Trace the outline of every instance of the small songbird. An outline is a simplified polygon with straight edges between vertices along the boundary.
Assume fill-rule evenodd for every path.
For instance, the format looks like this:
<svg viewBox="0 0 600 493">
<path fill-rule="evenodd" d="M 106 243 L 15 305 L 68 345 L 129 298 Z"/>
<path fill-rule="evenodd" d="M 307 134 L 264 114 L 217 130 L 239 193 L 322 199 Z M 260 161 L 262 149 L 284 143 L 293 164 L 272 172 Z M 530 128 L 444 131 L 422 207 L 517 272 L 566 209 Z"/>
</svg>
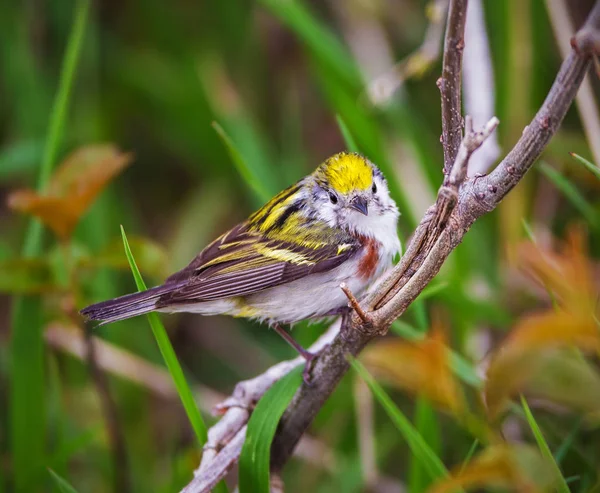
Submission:
<svg viewBox="0 0 600 493">
<path fill-rule="evenodd" d="M 191 312 L 207 315 L 221 314 L 257 319 L 270 325 L 307 360 L 306 372 L 314 355 L 302 348 L 280 325 L 341 314 L 348 310 L 348 301 L 340 286 L 343 282 L 357 297 L 389 266 L 400 247 L 397 231 L 398 209 L 390 195 L 386 181 L 379 169 L 360 154 L 341 152 L 327 159 L 312 173 L 278 194 L 250 217 L 215 240 L 196 256 L 187 267 L 167 278 L 164 284 L 147 290 L 91 305 L 80 312 L 89 319 L 109 323 L 152 312 Z"/>
</svg>

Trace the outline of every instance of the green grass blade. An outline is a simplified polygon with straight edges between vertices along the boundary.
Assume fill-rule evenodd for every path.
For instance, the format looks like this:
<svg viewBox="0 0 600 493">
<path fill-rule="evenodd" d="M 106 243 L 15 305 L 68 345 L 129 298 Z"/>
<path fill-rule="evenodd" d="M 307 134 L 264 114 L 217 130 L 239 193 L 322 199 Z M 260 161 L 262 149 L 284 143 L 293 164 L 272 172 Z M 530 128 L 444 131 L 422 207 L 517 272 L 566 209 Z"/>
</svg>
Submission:
<svg viewBox="0 0 600 493">
<path fill-rule="evenodd" d="M 525 398 L 521 395 L 521 403 L 528 423 L 532 431 L 539 448 L 542 454 L 548 461 L 551 464 L 556 476 L 556 482 L 555 486 L 557 491 L 560 493 L 570 493 L 570 490 L 555 459 L 529 407 Z"/>
<path fill-rule="evenodd" d="M 351 365 L 361 378 L 365 381 L 392 421 L 405 439 L 416 460 L 421 463 L 423 467 L 427 472 L 431 480 L 435 480 L 447 477 L 449 473 L 441 460 L 433 451 L 424 439 L 418 432 L 412 424 L 394 403 L 381 386 L 377 383 L 360 362 L 356 360 L 352 360 Z"/>
<path fill-rule="evenodd" d="M 438 282 L 432 283 L 425 288 L 418 297 L 417 300 L 423 301 L 436 295 L 440 292 L 446 289 L 449 285 L 449 283 L 445 281 Z"/>
<path fill-rule="evenodd" d="M 179 396 L 200 446 L 203 446 L 207 440 L 207 429 L 187 382 L 167 333 L 161 321 L 156 313 L 149 313 L 147 317 L 158 346 L 161 353 L 176 387 Z M 121 231 L 125 253 L 131 269 L 137 287 L 139 291 L 147 290 L 147 288 L 138 268 L 130 248 L 123 226 L 121 226 Z M 226 485 L 221 481 L 214 489 L 219 493 L 223 493 L 227 491 Z"/>
<path fill-rule="evenodd" d="M 46 436 L 45 427 L 44 364 L 43 321 L 39 299 L 18 297 L 14 302 L 11 321 L 12 333 L 10 344 L 11 362 L 10 435 L 15 492 L 23 491 L 32 489 L 31 478 L 42 477 L 38 472 L 45 462 L 45 446 Z M 74 22 L 69 38 L 62 66 L 59 84 L 50 119 L 38 181 L 38 189 L 43 189 L 48 182 L 61 142 L 72 86 L 83 41 L 90 2 L 86 0 L 79 0 L 76 6 Z M 31 219 L 24 241 L 23 256 L 29 258 L 38 256 L 42 250 L 42 226 L 37 220 Z"/>
<path fill-rule="evenodd" d="M 358 69 L 341 42 L 326 26 L 322 21 L 318 20 L 308 8 L 301 2 L 297 0 L 282 1 L 278 0 L 261 0 L 260 2 L 290 28 L 298 34 L 318 59 L 337 77 L 341 80 L 351 84 L 360 79 Z"/>
<path fill-rule="evenodd" d="M 338 113 L 336 116 L 336 120 L 341 133 L 345 143 L 348 151 L 353 152 L 360 152 L 358 147 L 347 125 L 341 116 Z"/>
<path fill-rule="evenodd" d="M 270 454 L 271 444 L 281 417 L 302 381 L 302 366 L 294 370 L 273 385 L 259 401 L 249 421 L 246 438 L 240 457 L 239 468 L 239 493 L 270 493 Z"/>
<path fill-rule="evenodd" d="M 559 466 L 563 460 L 567 453 L 572 447 L 577 436 L 581 428 L 583 422 L 583 418 L 580 418 L 573 427 L 567 436 L 563 441 L 556 451 L 554 455 L 556 461 Z"/>
<path fill-rule="evenodd" d="M 271 197 L 271 195 L 261 182 L 260 178 L 254 172 L 235 145 L 231 138 L 217 122 L 213 122 L 212 125 L 215 130 L 227 149 L 234 165 L 242 177 L 255 194 L 260 201 L 267 202 Z"/>
<path fill-rule="evenodd" d="M 77 493 L 77 491 L 64 479 L 51 469 L 48 469 L 48 471 L 53 480 L 57 488 L 60 493 Z"/>
<path fill-rule="evenodd" d="M 527 237 L 532 243 L 536 244 L 538 242 L 537 241 L 534 234 L 530 224 L 529 223 L 525 218 L 521 218 L 522 225 Z"/>
<path fill-rule="evenodd" d="M 572 183 L 558 171 L 545 163 L 540 163 L 540 169 L 545 176 L 554 184 L 571 203 L 585 218 L 589 223 L 595 227 L 598 227 L 598 218 L 595 210 L 592 206 L 581 194 L 575 185 Z"/>
<path fill-rule="evenodd" d="M 575 153 L 570 153 L 571 156 L 577 161 L 582 164 L 592 173 L 596 176 L 596 178 L 600 179 L 600 168 L 591 162 L 587 160 L 579 155 Z"/>
<path fill-rule="evenodd" d="M 462 473 L 467 466 L 470 462 L 476 451 L 479 445 L 479 440 L 475 439 L 472 444 L 468 451 L 462 464 L 461 467 L 459 474 Z"/>
<path fill-rule="evenodd" d="M 207 432 L 206 427 L 199 411 L 194 401 L 193 395 L 187 383 L 181 367 L 178 361 L 165 329 L 156 313 L 150 313 L 147 316 L 158 346 L 177 389 L 178 393 L 197 438 L 200 445 L 203 445 L 207 439 Z M 121 225 L 121 232 L 126 256 L 131 268 L 132 273 L 139 291 L 142 291 L 147 289 L 137 266 L 131 250 L 123 227 Z"/>
<path fill-rule="evenodd" d="M 440 425 L 434 410 L 430 403 L 423 397 L 419 397 L 416 402 L 413 420 L 416 431 L 422 436 L 424 441 L 431 449 L 434 454 L 437 454 L 441 447 L 440 438 Z M 419 493 L 426 491 L 431 482 L 431 478 L 428 476 L 427 471 L 423 464 L 416 455 L 412 455 L 410 462 L 407 485 L 409 493 Z"/>
</svg>

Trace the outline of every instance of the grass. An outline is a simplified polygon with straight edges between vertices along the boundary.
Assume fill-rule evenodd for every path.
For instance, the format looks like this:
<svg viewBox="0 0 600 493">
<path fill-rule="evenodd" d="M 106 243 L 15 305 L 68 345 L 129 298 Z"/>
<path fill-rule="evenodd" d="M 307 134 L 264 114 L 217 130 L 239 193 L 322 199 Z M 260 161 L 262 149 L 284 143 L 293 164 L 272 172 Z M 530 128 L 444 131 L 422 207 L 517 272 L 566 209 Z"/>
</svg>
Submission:
<svg viewBox="0 0 600 493">
<path fill-rule="evenodd" d="M 11 420 L 10 435 L 15 491 L 27 491 L 40 480 L 41 470 L 46 460 L 46 435 L 43 321 L 44 317 L 40 300 L 32 297 L 18 297 L 13 302 L 11 326 L 12 330 L 10 349 L 12 359 L 11 376 L 10 412 Z M 61 146 L 67 115 L 68 108 L 84 37 L 90 2 L 86 0 L 79 0 L 76 5 L 73 24 L 65 55 L 58 87 L 54 102 L 42 157 L 42 161 L 38 176 L 38 189 L 43 190 L 47 184 Z M 22 255 L 26 258 L 33 258 L 41 255 L 43 251 L 42 236 L 42 226 L 37 220 L 32 219 L 26 232 Z"/>
<path fill-rule="evenodd" d="M 302 373 L 303 369 L 302 364 L 273 385 L 259 401 L 249 420 L 246 437 L 239 461 L 239 493 L 267 493 L 271 492 L 270 473 L 270 454 L 271 444 L 281 417 L 302 381 Z"/>
<path fill-rule="evenodd" d="M 353 360 L 351 364 L 353 368 L 357 373 L 367 384 L 376 398 L 385 410 L 388 416 L 392 421 L 404 439 L 418 463 L 423 466 L 431 480 L 443 479 L 449 474 L 441 459 L 435 453 L 405 415 L 400 410 L 394 403 L 387 393 L 383 389 L 369 374 L 360 362 Z"/>
<path fill-rule="evenodd" d="M 544 457 L 552 466 L 556 483 L 556 490 L 560 493 L 570 493 L 570 490 L 564 477 L 548 445 L 540 428 L 533 415 L 525 398 L 521 395 L 521 404 L 525 413 L 525 416 L 528 423 L 534 436 L 538 446 Z"/>
<path fill-rule="evenodd" d="M 191 425 L 194 431 L 200 448 L 207 442 L 207 429 L 201 415 L 195 402 L 194 397 L 188 385 L 174 350 L 169 340 L 168 335 L 164 327 L 156 313 L 149 313 L 147 317 L 158 346 L 172 378 Z M 145 291 L 147 288 L 134 259 L 123 227 L 121 225 L 121 232 L 126 256 L 128 261 L 137 287 L 139 291 Z"/>
</svg>

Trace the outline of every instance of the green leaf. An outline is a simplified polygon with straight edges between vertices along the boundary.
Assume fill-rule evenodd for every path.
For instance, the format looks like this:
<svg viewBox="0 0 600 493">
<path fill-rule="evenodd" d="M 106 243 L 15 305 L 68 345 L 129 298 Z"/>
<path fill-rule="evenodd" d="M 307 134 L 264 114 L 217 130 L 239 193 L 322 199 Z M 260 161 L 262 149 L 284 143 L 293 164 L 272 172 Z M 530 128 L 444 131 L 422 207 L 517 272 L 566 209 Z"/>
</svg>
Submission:
<svg viewBox="0 0 600 493">
<path fill-rule="evenodd" d="M 471 461 L 479 444 L 480 443 L 478 439 L 475 439 L 471 445 L 464 460 L 463 461 L 459 474 L 463 472 L 465 468 Z"/>
<path fill-rule="evenodd" d="M 77 491 L 64 479 L 51 469 L 48 469 L 48 471 L 60 493 L 77 493 Z"/>
<path fill-rule="evenodd" d="M 47 259 L 39 259 L 23 258 L 0 261 L 0 292 L 15 294 L 36 294 L 50 291 L 56 288 L 55 280 L 53 278 L 51 269 Z"/>
<path fill-rule="evenodd" d="M 147 316 L 158 346 L 173 380 L 190 422 L 195 432 L 199 444 L 203 445 L 207 439 L 206 427 L 195 402 L 182 370 L 163 324 L 156 313 L 150 313 Z M 126 256 L 130 266 L 137 287 L 139 291 L 143 291 L 147 289 L 132 253 L 123 227 L 121 225 L 121 233 Z"/>
<path fill-rule="evenodd" d="M 583 421 L 583 417 L 581 417 L 575 424 L 567 436 L 563 441 L 556 451 L 554 455 L 556 461 L 559 466 L 573 445 L 576 438 L 581 428 Z"/>
<path fill-rule="evenodd" d="M 441 479 L 449 476 L 449 473 L 441 460 L 433 451 L 421 435 L 412 424 L 394 403 L 384 390 L 373 378 L 360 362 L 353 359 L 350 363 L 359 376 L 365 381 L 390 418 L 402 435 L 414 456 L 414 459 L 422 465 L 431 480 Z"/>
<path fill-rule="evenodd" d="M 437 454 L 441 447 L 440 441 L 440 425 L 435 412 L 433 408 L 427 399 L 423 397 L 419 397 L 416 402 L 413 420 L 415 424 L 415 429 L 423 438 L 434 454 Z M 431 483 L 431 478 L 428 477 L 427 472 L 423 464 L 415 454 L 411 458 L 407 484 L 409 493 L 420 493 L 427 490 L 427 488 Z"/>
<path fill-rule="evenodd" d="M 525 218 L 521 218 L 521 223 L 522 221 L 523 228 L 528 238 L 532 243 L 536 244 L 537 242 L 534 234 L 530 224 L 529 223 Z"/>
<path fill-rule="evenodd" d="M 576 186 L 558 171 L 547 164 L 542 162 L 540 164 L 540 168 L 542 172 L 563 194 L 571 203 L 585 218 L 589 223 L 595 227 L 598 227 L 598 217 L 595 210 L 592 206 L 583 196 L 579 191 Z"/>
<path fill-rule="evenodd" d="M 156 313 L 150 313 L 147 316 L 158 346 L 176 387 L 178 393 L 197 438 L 200 445 L 203 446 L 207 439 L 207 432 L 206 427 L 199 411 L 195 403 L 193 395 L 187 383 L 182 369 L 163 325 Z M 126 256 L 128 261 L 137 287 L 139 291 L 143 291 L 147 289 L 136 263 L 132 253 L 123 227 L 121 225 L 121 233 Z"/>
<path fill-rule="evenodd" d="M 342 135 L 348 151 L 353 152 L 359 152 L 359 149 L 348 127 L 342 117 L 337 113 L 336 119 L 338 126 Z"/>
<path fill-rule="evenodd" d="M 302 367 L 298 367 L 273 385 L 259 401 L 249 420 L 245 442 L 240 456 L 239 469 L 239 493 L 270 493 L 270 454 L 271 444 L 281 417 L 302 381 Z"/>
<path fill-rule="evenodd" d="M 274 14 L 302 39 L 318 59 L 339 79 L 347 82 L 360 81 L 360 76 L 355 64 L 338 38 L 319 20 L 299 0 L 289 0 L 285 1 L 275 0 L 260 0 L 262 4 Z"/>
<path fill-rule="evenodd" d="M 244 158 L 231 139 L 224 130 L 217 122 L 213 122 L 212 125 L 226 147 L 233 162 L 233 163 L 242 177 L 258 198 L 263 202 L 268 201 L 271 197 L 268 191 L 263 185 L 258 175 Z"/>
<path fill-rule="evenodd" d="M 570 490 L 554 457 L 529 407 L 525 398 L 521 394 L 521 401 L 525 416 L 535 438 L 541 452 L 551 466 L 555 474 L 556 480 L 556 490 L 560 493 L 570 493 Z"/>
<path fill-rule="evenodd" d="M 582 164 L 592 173 L 596 176 L 596 178 L 600 179 L 600 168 L 591 162 L 587 160 L 579 155 L 575 153 L 570 153 L 571 156 L 577 161 Z"/>
<path fill-rule="evenodd" d="M 446 289 L 449 285 L 449 283 L 445 281 L 438 282 L 432 283 L 425 288 L 420 294 L 417 299 L 418 300 L 423 301 L 436 295 L 440 292 Z"/>
<path fill-rule="evenodd" d="M 42 140 L 21 140 L 4 146 L 0 154 L 0 178 L 4 180 L 8 178 L 12 178 L 12 175 L 21 175 L 27 173 L 33 172 L 41 159 L 43 144 Z"/>
<path fill-rule="evenodd" d="M 207 429 L 195 401 L 192 393 L 188 385 L 174 350 L 171 344 L 166 331 L 157 314 L 155 313 L 149 313 L 147 317 L 158 346 L 172 378 L 181 401 L 197 438 L 199 445 L 202 446 L 207 442 Z M 137 287 L 139 291 L 147 290 L 147 288 L 134 259 L 123 226 L 121 226 L 121 233 L 126 256 L 130 266 Z M 215 489 L 218 492 L 226 492 L 227 489 L 224 483 L 219 483 Z"/>
<path fill-rule="evenodd" d="M 32 482 L 41 477 L 40 471 L 45 461 L 46 433 L 45 415 L 43 319 L 39 299 L 18 297 L 14 300 L 11 323 L 12 327 L 10 346 L 11 359 L 10 432 L 10 441 L 14 480 L 14 488 L 16 492 L 29 491 L 33 490 Z M 38 179 L 38 190 L 43 190 L 48 182 L 61 143 L 71 91 L 84 36 L 90 3 L 89 0 L 79 0 L 76 4 L 73 24 L 62 65 L 57 93 L 54 102 L 42 157 L 42 162 Z M 39 256 L 42 250 L 42 229 L 40 221 L 32 220 L 29 224 L 24 242 L 23 257 L 32 258 Z"/>
</svg>

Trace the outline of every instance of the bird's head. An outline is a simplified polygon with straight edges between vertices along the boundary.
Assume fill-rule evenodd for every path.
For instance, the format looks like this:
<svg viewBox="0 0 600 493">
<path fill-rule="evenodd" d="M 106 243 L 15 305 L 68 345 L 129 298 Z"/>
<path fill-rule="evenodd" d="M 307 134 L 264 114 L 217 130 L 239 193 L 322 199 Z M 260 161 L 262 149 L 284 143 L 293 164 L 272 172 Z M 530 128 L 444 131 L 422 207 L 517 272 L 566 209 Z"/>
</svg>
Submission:
<svg viewBox="0 0 600 493">
<path fill-rule="evenodd" d="M 371 229 L 383 219 L 397 221 L 398 212 L 395 202 L 391 199 L 387 183 L 381 172 L 374 164 L 364 157 L 356 153 L 343 152 L 334 155 L 322 163 L 312 175 L 312 204 L 317 217 L 327 222 L 332 226 L 350 229 L 360 233 L 369 234 Z"/>
</svg>

